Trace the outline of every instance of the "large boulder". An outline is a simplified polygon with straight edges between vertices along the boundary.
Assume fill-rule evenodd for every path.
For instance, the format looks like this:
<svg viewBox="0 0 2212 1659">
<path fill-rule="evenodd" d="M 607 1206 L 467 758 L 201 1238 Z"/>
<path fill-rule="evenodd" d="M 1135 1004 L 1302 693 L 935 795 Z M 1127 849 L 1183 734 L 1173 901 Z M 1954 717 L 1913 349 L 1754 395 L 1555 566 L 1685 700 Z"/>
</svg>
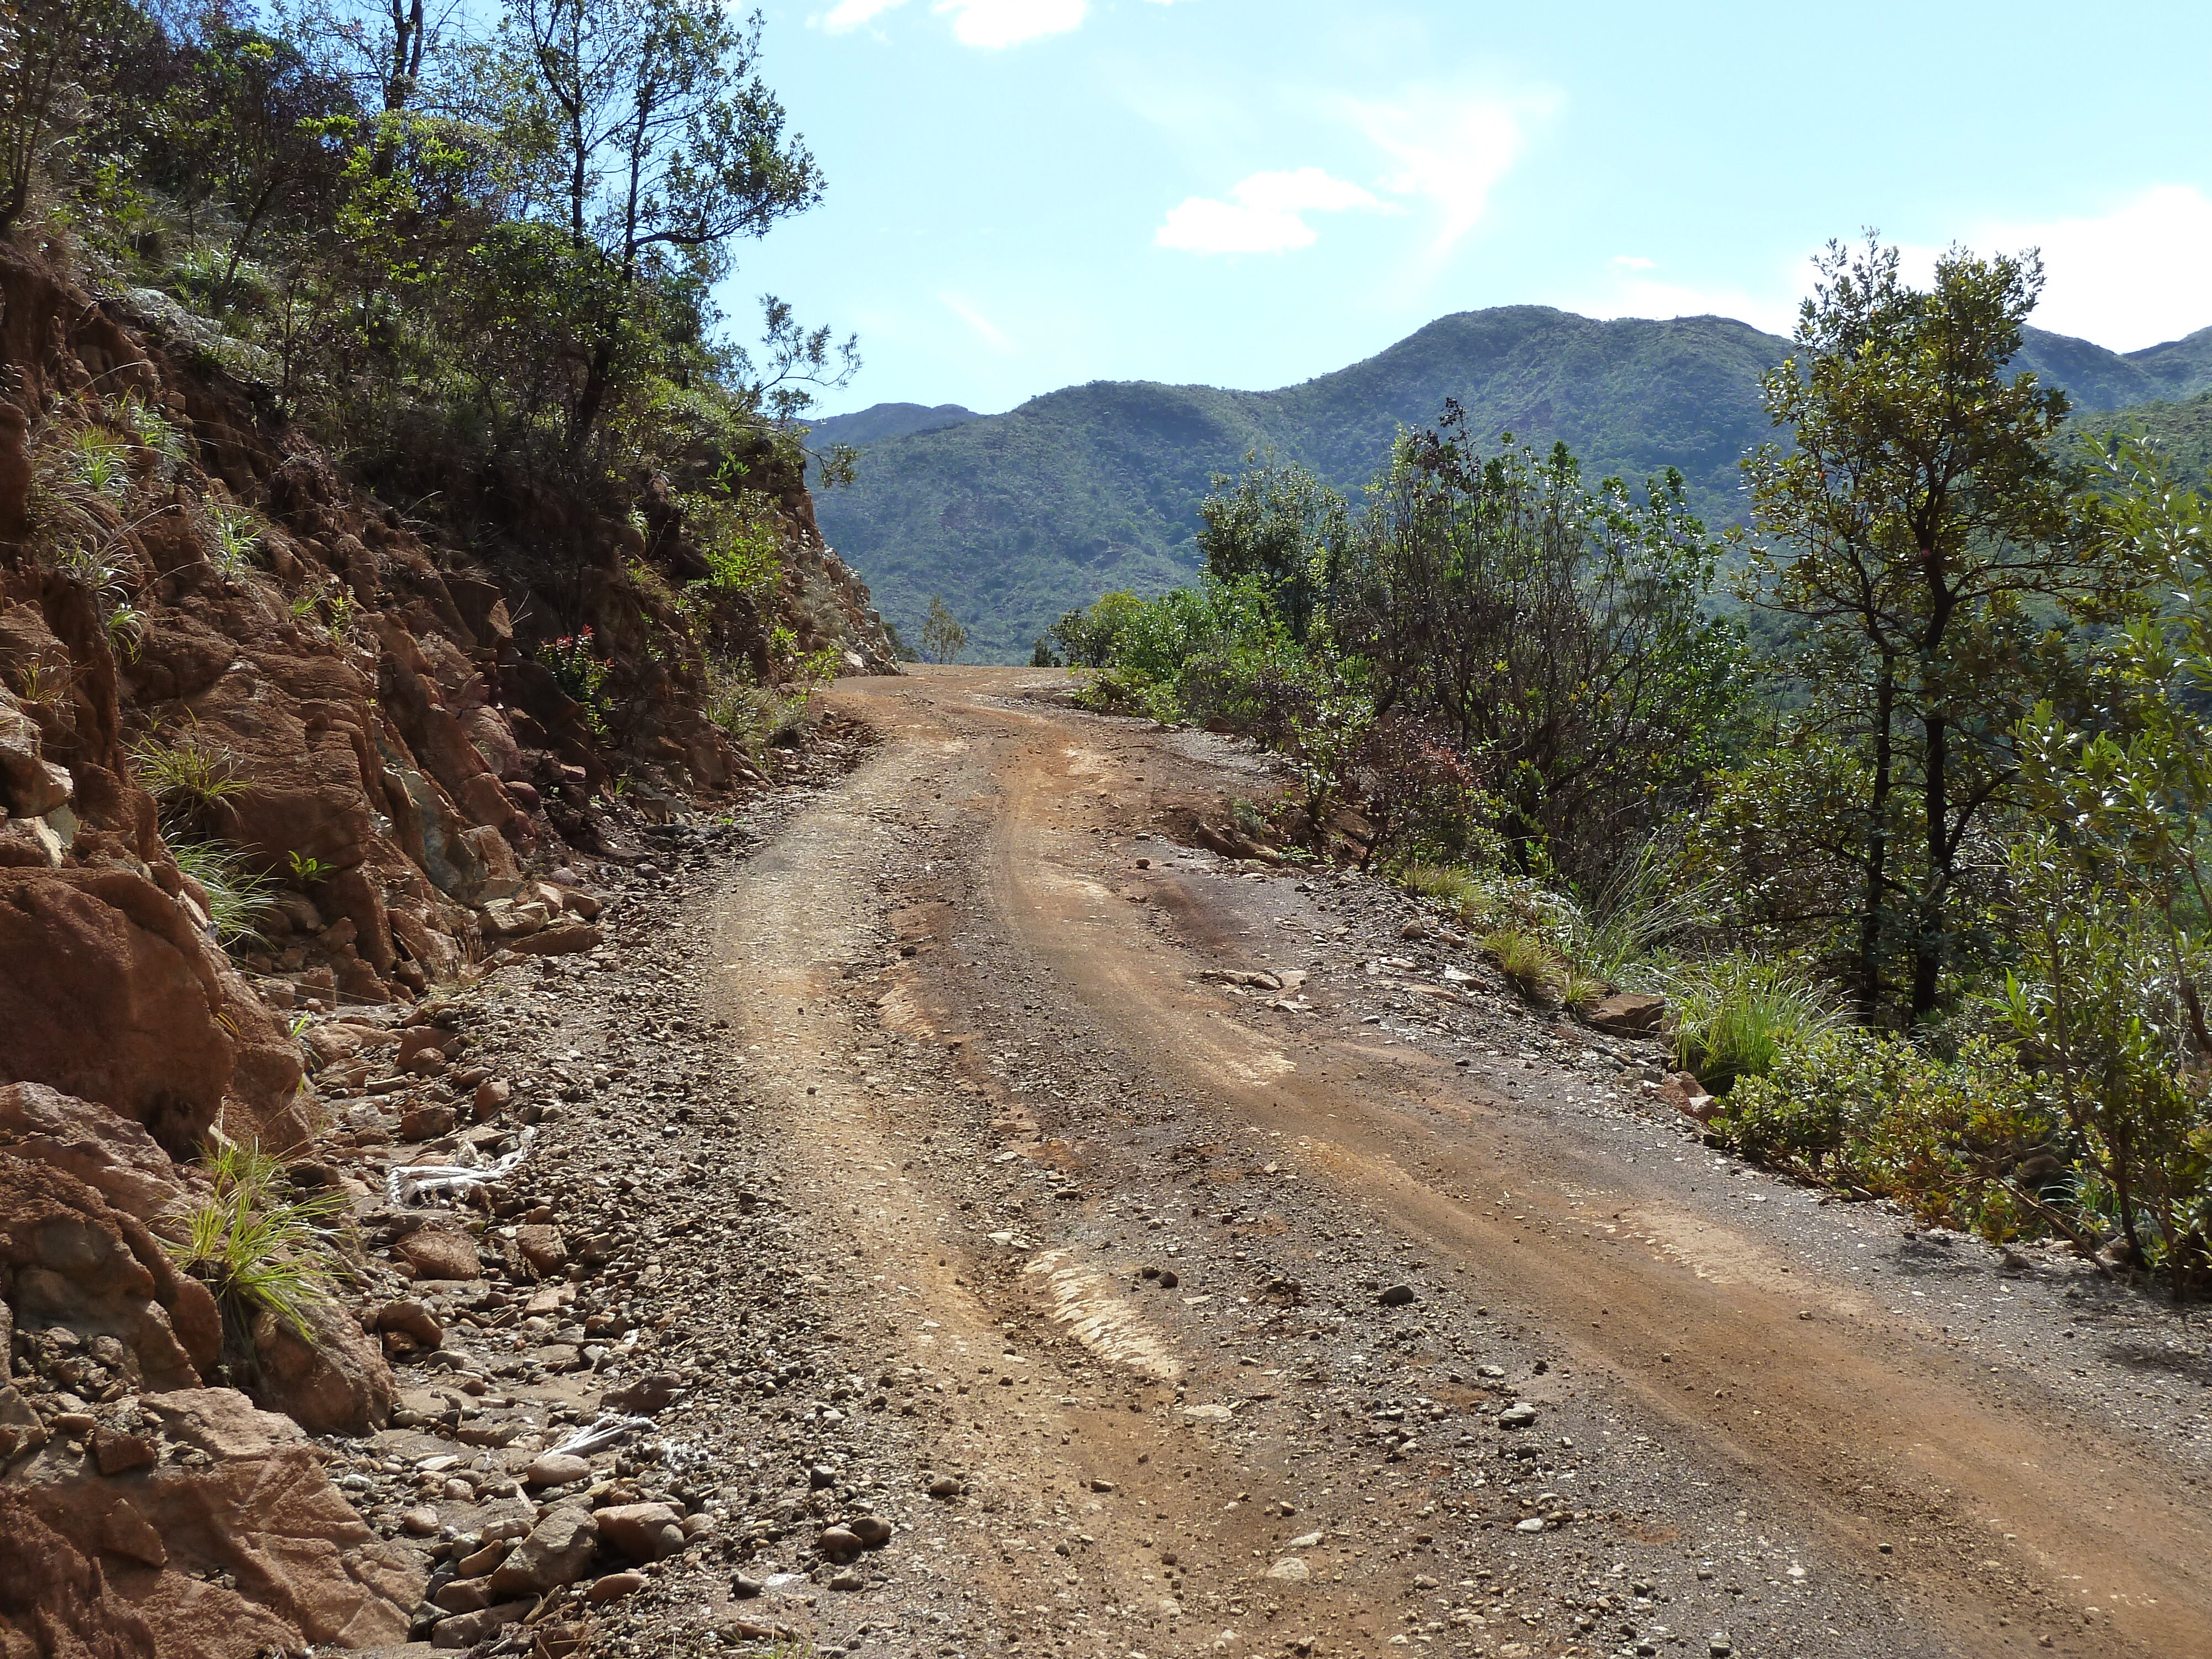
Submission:
<svg viewBox="0 0 2212 1659">
<path fill-rule="evenodd" d="M 21 1083 L 0 1086 L 0 1146 L 23 1158 L 63 1170 L 96 1191 L 110 1206 L 145 1223 L 173 1212 L 186 1200 L 189 1177 L 159 1146 L 143 1125 L 98 1103 L 77 1098 L 39 1084 Z"/>
<path fill-rule="evenodd" d="M 70 1440 L 54 1440 L 9 1468 L 0 1494 L 0 1536 L 25 1544 L 0 1577 L 0 1654 L 56 1659 L 79 1655 L 160 1656 L 161 1659 L 238 1659 L 264 1651 L 295 1652 L 312 1642 L 358 1649 L 402 1643 L 424 1581 L 403 1554 L 379 1541 L 330 1483 L 315 1449 L 288 1419 L 259 1411 L 232 1389 L 199 1389 L 150 1395 L 139 1401 L 131 1436 L 159 1449 L 155 1460 L 118 1475 L 106 1475 Z"/>
<path fill-rule="evenodd" d="M 16 1330 L 45 1330 L 58 1326 L 74 1334 L 86 1351 L 59 1361 L 70 1373 L 57 1379 L 90 1396 L 137 1387 L 167 1389 L 195 1387 L 220 1350 L 221 1332 L 214 1302 L 203 1285 L 177 1272 L 146 1225 L 109 1205 L 97 1192 L 64 1170 L 0 1149 L 0 1279 Z"/>
<path fill-rule="evenodd" d="M 253 1389 L 261 1405 L 288 1415 L 312 1433 L 360 1437 L 383 1428 L 388 1422 L 395 1395 L 395 1382 L 381 1352 L 355 1320 L 332 1306 L 308 1310 L 306 1334 L 266 1310 L 257 1316 L 252 1334 L 258 1370 Z"/>
<path fill-rule="evenodd" d="M 288 1119 L 302 1073 L 298 1049 L 181 904 L 149 880 L 125 869 L 0 869 L 0 962 L 38 964 L 36 972 L 0 974 L 0 1082 L 37 1083 L 101 1104 L 139 1122 L 172 1157 L 188 1158 L 232 1095 L 246 1111 L 243 1130 L 258 1137 Z"/>
</svg>

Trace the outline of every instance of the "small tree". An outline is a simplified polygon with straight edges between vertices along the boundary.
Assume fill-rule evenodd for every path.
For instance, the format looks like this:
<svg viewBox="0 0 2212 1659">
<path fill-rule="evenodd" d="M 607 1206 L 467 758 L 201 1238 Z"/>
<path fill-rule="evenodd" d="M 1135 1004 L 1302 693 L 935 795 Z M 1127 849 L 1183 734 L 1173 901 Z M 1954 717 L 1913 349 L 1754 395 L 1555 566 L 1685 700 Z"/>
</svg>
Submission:
<svg viewBox="0 0 2212 1659">
<path fill-rule="evenodd" d="M 2014 775 L 2009 730 L 2058 672 L 2048 633 L 2052 607 L 2075 605 L 2110 584 L 2100 548 L 2069 535 L 2065 483 L 2049 443 L 2069 409 L 2064 394 L 2009 368 L 2044 279 L 2037 254 L 1980 259 L 1956 248 L 1939 260 L 1932 290 L 1914 290 L 1900 276 L 1898 252 L 1871 239 L 1857 253 L 1831 243 L 1796 332 L 1796 353 L 1765 377 L 1764 404 L 1795 441 L 1765 445 L 1744 462 L 1757 526 L 1773 541 L 1752 549 L 1750 596 L 1796 621 L 1796 662 L 1817 720 L 1864 757 L 1868 795 L 1860 816 L 1856 975 L 1862 1012 L 1872 1013 L 1881 1001 L 1884 962 L 1900 915 L 1910 936 L 1909 1008 L 1916 1019 L 1933 1009 L 1948 941 L 1948 914 L 1971 834 L 2008 792 Z M 1916 858 L 1899 860 L 1895 842 L 1914 836 Z"/>
<path fill-rule="evenodd" d="M 939 595 L 932 597 L 921 630 L 923 650 L 931 659 L 940 664 L 954 662 L 966 647 L 967 632 Z"/>
<path fill-rule="evenodd" d="M 1212 477 L 1211 492 L 1200 507 L 1201 527 L 1195 539 L 1211 574 L 1226 584 L 1253 574 L 1264 579 L 1292 639 L 1304 643 L 1313 620 L 1318 586 L 1329 549 L 1343 544 L 1350 529 L 1344 496 L 1295 463 L 1281 465 L 1248 457 L 1248 471 L 1233 479 L 1223 473 Z"/>
</svg>

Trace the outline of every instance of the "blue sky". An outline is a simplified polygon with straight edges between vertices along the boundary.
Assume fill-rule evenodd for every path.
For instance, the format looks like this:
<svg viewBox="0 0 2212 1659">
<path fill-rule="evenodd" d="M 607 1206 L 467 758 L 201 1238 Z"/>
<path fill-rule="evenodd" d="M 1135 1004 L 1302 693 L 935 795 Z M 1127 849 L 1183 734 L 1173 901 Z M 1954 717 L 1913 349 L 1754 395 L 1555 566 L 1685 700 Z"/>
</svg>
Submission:
<svg viewBox="0 0 2212 1659">
<path fill-rule="evenodd" d="M 824 204 L 746 247 L 724 300 L 740 325 L 763 291 L 791 299 L 806 319 L 859 332 L 866 368 L 824 412 L 897 399 L 997 410 L 1069 382 L 1131 377 L 1268 388 L 1366 357 L 1440 313 L 1528 301 L 1606 316 L 1724 313 L 1785 332 L 1818 246 L 1872 224 L 1924 261 L 1954 240 L 1982 250 L 2040 246 L 2051 273 L 2039 324 L 2129 350 L 2212 325 L 2212 103 L 2202 79 L 2212 53 L 2212 7 L 2149 3 L 2119 18 L 2075 3 L 1491 6 L 1415 0 L 769 0 L 764 70 L 827 171 Z"/>
</svg>

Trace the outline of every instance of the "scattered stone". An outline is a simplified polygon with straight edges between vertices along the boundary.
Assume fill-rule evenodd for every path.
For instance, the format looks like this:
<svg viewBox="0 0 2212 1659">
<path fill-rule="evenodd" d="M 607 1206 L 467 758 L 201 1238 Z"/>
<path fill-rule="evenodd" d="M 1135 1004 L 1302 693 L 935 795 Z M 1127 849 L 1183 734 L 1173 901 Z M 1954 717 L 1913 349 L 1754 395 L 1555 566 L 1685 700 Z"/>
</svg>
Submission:
<svg viewBox="0 0 2212 1659">
<path fill-rule="evenodd" d="M 587 1478 L 591 1472 L 590 1462 L 585 1458 L 572 1453 L 548 1452 L 534 1459 L 525 1472 L 524 1484 L 532 1489 L 568 1485 Z"/>
<path fill-rule="evenodd" d="M 645 1573 L 633 1570 L 626 1570 L 602 1577 L 593 1581 L 586 1591 L 586 1601 L 593 1605 L 599 1605 L 622 1598 L 645 1588 L 648 1581 Z"/>
<path fill-rule="evenodd" d="M 863 1549 L 862 1540 L 854 1532 L 843 1526 L 833 1526 L 824 1529 L 817 1539 L 817 1550 L 827 1559 L 841 1565 L 856 1559 Z"/>
<path fill-rule="evenodd" d="M 1667 999 L 1657 994 L 1624 993 L 1608 996 L 1591 1006 L 1583 1015 L 1586 1023 L 1595 1030 L 1619 1036 L 1640 1036 L 1657 1031 L 1667 1010 Z"/>
<path fill-rule="evenodd" d="M 1416 1298 L 1416 1293 L 1410 1285 L 1398 1283 L 1382 1291 L 1376 1298 L 1381 1306 L 1395 1308 L 1411 1304 Z"/>
<path fill-rule="evenodd" d="M 1305 1582 L 1311 1577 L 1310 1569 L 1302 1559 L 1290 1555 L 1279 1560 L 1267 1571 L 1267 1576 L 1269 1579 L 1289 1582 Z"/>
<path fill-rule="evenodd" d="M 394 1245 L 395 1254 L 419 1280 L 462 1281 L 480 1279 L 482 1272 L 474 1238 L 453 1223 L 431 1223 L 407 1234 Z"/>
<path fill-rule="evenodd" d="M 595 1516 L 600 1541 L 619 1556 L 634 1562 L 656 1561 L 681 1550 L 685 1541 L 679 1512 L 665 1503 L 648 1502 L 613 1505 L 597 1510 Z"/>
</svg>

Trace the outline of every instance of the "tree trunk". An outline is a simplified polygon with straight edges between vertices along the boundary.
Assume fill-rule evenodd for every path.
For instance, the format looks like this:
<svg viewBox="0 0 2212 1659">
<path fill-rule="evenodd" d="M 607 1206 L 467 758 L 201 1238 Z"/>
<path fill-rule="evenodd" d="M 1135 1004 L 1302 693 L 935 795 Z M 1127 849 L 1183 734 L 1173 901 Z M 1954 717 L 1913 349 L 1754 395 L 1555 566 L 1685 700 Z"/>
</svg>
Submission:
<svg viewBox="0 0 2212 1659">
<path fill-rule="evenodd" d="M 1952 857 L 1948 835 L 1948 723 L 1942 715 L 1925 716 L 1925 819 L 1929 867 L 1916 914 L 1911 1013 L 1916 1023 L 1934 1007 L 1939 986 L 1944 933 L 1944 916 Z"/>
<path fill-rule="evenodd" d="M 580 454 L 605 398 L 611 366 L 611 349 L 604 342 L 596 347 L 572 420 L 568 447 L 571 456 Z"/>
<path fill-rule="evenodd" d="M 1886 817 L 1893 785 L 1893 729 L 1895 691 L 1894 657 L 1883 655 L 1879 673 L 1874 727 L 1875 770 L 1865 865 L 1865 889 L 1858 951 L 1859 1010 L 1863 1019 L 1871 1021 L 1880 1011 L 1881 911 L 1884 902 L 1887 842 Z"/>
</svg>

